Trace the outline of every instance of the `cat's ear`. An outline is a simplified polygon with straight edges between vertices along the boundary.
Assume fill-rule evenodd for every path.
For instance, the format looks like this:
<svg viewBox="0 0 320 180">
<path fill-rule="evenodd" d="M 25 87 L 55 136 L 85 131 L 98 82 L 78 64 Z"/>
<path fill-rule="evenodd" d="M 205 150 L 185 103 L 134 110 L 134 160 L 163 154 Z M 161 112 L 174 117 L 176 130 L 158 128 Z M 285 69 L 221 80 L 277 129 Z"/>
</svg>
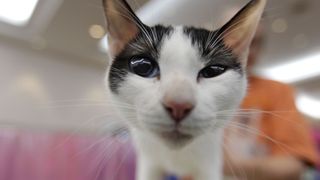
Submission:
<svg viewBox="0 0 320 180">
<path fill-rule="evenodd" d="M 249 49 L 249 47 L 254 36 L 265 7 L 267 0 L 252 0 L 244 7 L 226 24 L 220 29 L 221 35 L 223 39 L 225 44 L 230 48 L 231 48 L 234 53 L 241 58 L 243 64 L 246 64 L 247 57 Z"/>
<path fill-rule="evenodd" d="M 138 34 L 140 26 L 143 26 L 143 24 L 135 14 L 129 5 L 125 0 L 103 0 L 104 11 L 106 16 L 107 26 L 108 40 L 109 50 L 112 56 L 115 56 L 119 54 L 130 40 L 131 40 Z"/>
</svg>

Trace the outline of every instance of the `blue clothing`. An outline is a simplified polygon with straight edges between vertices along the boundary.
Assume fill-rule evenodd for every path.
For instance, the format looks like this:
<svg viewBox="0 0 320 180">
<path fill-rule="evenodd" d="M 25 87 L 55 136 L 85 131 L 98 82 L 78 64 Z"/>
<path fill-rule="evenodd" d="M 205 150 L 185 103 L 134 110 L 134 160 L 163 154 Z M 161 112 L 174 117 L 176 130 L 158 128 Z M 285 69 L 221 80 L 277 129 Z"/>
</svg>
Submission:
<svg viewBox="0 0 320 180">
<path fill-rule="evenodd" d="M 169 176 L 168 176 L 164 179 L 167 180 L 179 180 L 179 178 L 175 176 L 171 175 Z"/>
</svg>

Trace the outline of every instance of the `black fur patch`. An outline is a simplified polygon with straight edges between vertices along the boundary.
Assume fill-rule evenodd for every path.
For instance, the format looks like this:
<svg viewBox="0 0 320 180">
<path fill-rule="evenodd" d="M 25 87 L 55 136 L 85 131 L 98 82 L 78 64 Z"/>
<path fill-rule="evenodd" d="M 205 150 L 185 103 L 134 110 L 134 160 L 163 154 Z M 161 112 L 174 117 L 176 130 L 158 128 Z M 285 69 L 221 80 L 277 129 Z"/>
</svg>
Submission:
<svg viewBox="0 0 320 180">
<path fill-rule="evenodd" d="M 159 57 L 159 53 L 162 43 L 163 39 L 168 36 L 172 33 L 173 29 L 171 26 L 167 27 L 156 25 L 157 26 L 150 27 L 144 26 L 140 31 L 136 37 L 128 44 L 120 54 L 116 56 L 111 67 L 109 74 L 110 89 L 115 93 L 117 93 L 119 87 L 124 80 L 127 76 L 129 72 L 129 60 L 133 57 L 138 57 L 136 56 L 144 57 L 148 57 L 157 60 Z"/>
<path fill-rule="evenodd" d="M 185 27 L 184 29 L 184 33 L 186 34 L 190 37 L 192 42 L 194 46 L 198 47 L 200 54 L 201 52 L 202 58 L 206 61 L 206 65 L 221 65 L 225 66 L 230 69 L 235 70 L 240 73 L 243 74 L 243 72 L 240 61 L 238 59 L 233 53 L 231 49 L 226 46 L 223 41 L 221 35 L 221 30 L 217 30 L 213 32 L 204 29 L 191 27 Z"/>
</svg>

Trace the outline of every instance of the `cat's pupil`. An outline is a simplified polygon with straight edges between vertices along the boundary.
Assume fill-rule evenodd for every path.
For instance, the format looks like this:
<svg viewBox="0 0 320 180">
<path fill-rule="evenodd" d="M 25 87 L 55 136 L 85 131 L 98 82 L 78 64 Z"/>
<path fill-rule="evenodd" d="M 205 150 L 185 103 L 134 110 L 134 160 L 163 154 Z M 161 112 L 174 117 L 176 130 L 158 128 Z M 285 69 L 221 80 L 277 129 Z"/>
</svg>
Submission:
<svg viewBox="0 0 320 180">
<path fill-rule="evenodd" d="M 212 65 L 207 67 L 206 67 L 200 71 L 199 76 L 199 77 L 208 78 L 212 78 L 218 76 L 222 74 L 226 71 L 226 68 L 222 66 Z"/>
<path fill-rule="evenodd" d="M 159 72 L 159 69 L 157 63 L 153 60 L 146 58 L 133 58 L 132 60 L 131 58 L 129 65 L 132 72 L 138 75 L 143 77 L 150 78 L 158 76 Z"/>
</svg>

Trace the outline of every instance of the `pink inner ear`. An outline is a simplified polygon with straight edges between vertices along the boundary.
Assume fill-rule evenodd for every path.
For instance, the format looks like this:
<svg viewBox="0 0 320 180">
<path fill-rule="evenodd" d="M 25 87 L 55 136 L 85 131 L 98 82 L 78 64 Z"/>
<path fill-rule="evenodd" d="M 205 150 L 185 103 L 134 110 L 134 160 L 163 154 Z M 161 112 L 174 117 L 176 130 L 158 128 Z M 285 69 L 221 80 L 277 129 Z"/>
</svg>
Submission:
<svg viewBox="0 0 320 180">
<path fill-rule="evenodd" d="M 249 47 L 252 37 L 254 34 L 255 33 L 251 34 L 252 32 L 244 28 L 240 28 L 237 30 L 233 30 L 235 31 L 229 34 L 227 32 L 225 39 L 224 37 L 225 43 L 226 45 L 231 48 L 234 53 L 239 56 L 241 56 L 246 52 Z"/>
<path fill-rule="evenodd" d="M 129 6 L 125 1 L 115 0 L 106 0 L 105 3 L 105 13 L 107 21 L 108 39 L 110 50 L 113 56 L 114 56 L 120 53 L 127 44 L 136 36 L 139 31 L 138 25 L 136 25 L 140 22 L 137 22 L 136 17 L 133 12 Z"/>
<path fill-rule="evenodd" d="M 138 33 L 138 30 L 135 28 L 124 28 L 125 27 L 126 27 L 124 24 L 123 28 L 123 29 L 127 29 L 124 31 L 120 30 L 120 31 L 113 33 L 110 32 L 108 38 L 108 42 L 110 49 L 110 53 L 111 51 L 112 55 L 116 55 L 119 54 L 130 41 L 135 38 Z"/>
<path fill-rule="evenodd" d="M 227 30 L 224 33 L 223 38 L 226 45 L 231 48 L 236 55 L 240 56 L 244 56 L 247 52 L 253 37 L 255 33 L 263 12 L 264 7 L 266 3 L 266 0 L 253 0 L 250 2 L 233 17 L 223 28 Z"/>
</svg>

